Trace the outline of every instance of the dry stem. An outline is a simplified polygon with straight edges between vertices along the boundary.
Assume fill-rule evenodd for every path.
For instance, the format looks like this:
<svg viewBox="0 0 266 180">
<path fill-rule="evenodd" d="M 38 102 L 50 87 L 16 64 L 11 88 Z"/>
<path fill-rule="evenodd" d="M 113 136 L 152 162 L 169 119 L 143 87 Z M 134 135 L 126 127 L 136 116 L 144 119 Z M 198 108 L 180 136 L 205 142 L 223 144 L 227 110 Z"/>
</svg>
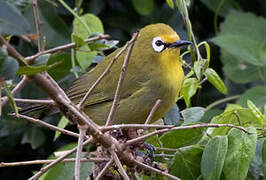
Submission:
<svg viewBox="0 0 266 180">
<path fill-rule="evenodd" d="M 126 45 L 121 48 L 121 49 L 110 62 L 105 70 L 99 77 L 95 82 L 89 89 L 86 93 L 84 97 L 82 99 L 77 106 L 80 109 L 82 109 L 88 97 L 92 91 L 108 73 L 110 69 L 114 63 L 127 48 L 129 45 L 131 41 L 132 43 L 132 39 L 127 43 L 126 44 Z"/>
<path fill-rule="evenodd" d="M 130 180 L 124 168 L 123 167 L 123 166 L 116 153 L 113 149 L 113 147 L 109 152 L 111 153 L 112 157 L 114 160 L 117 166 L 120 170 L 120 172 L 121 172 L 124 179 L 126 180 Z"/>
<path fill-rule="evenodd" d="M 15 86 L 11 92 L 14 96 L 18 91 L 24 87 L 27 82 L 28 79 L 27 76 L 24 75 L 19 83 Z M 8 102 L 8 97 L 6 96 L 1 98 L 2 104 L 1 103 L 2 107 Z"/>
<path fill-rule="evenodd" d="M 113 162 L 113 158 L 112 157 L 108 163 L 107 162 L 105 166 L 97 176 L 95 179 L 95 180 L 99 180 L 103 177 L 110 166 Z"/>
<path fill-rule="evenodd" d="M 73 153 L 77 150 L 77 147 L 73 148 L 73 149 L 69 151 L 65 154 L 55 160 L 54 160 L 46 166 L 43 168 L 33 176 L 30 178 L 28 179 L 31 180 L 35 180 L 37 179 L 43 174 L 58 163 L 60 162 L 67 157 Z M 91 139 L 86 140 L 83 144 L 83 146 L 84 146 L 90 143 L 91 141 Z"/>
<path fill-rule="evenodd" d="M 32 60 L 44 54 L 57 52 L 58 51 L 70 48 L 72 48 L 76 47 L 76 44 L 74 43 L 70 43 L 65 45 L 59 46 L 58 47 L 43 51 L 37 53 L 37 54 L 30 56 L 26 57 L 25 60 L 30 63 Z M 106 34 L 104 35 L 102 35 L 94 37 L 84 40 L 85 43 L 86 41 L 86 43 L 102 39 L 109 38 L 110 36 Z"/>
<path fill-rule="evenodd" d="M 175 127 L 176 126 L 171 125 L 167 125 L 151 124 L 145 124 L 147 125 L 143 124 L 118 124 L 116 125 L 108 126 L 104 126 L 100 127 L 100 129 L 102 132 L 111 131 L 109 130 L 124 129 L 132 128 L 137 129 L 150 129 L 154 128 L 159 129 L 163 129 L 167 128 L 167 129 Z"/>
<path fill-rule="evenodd" d="M 148 170 L 153 171 L 164 176 L 174 180 L 181 180 L 181 179 L 168 173 L 164 172 L 160 170 L 147 165 L 143 163 L 136 161 L 138 160 L 133 160 L 135 164 L 141 168 L 147 169 Z"/>
<path fill-rule="evenodd" d="M 158 99 L 151 110 L 150 113 L 147 118 L 145 122 L 145 126 L 146 124 L 150 124 L 150 122 L 154 114 L 158 108 L 161 102 L 161 101 L 162 100 Z"/>
<path fill-rule="evenodd" d="M 135 32 L 137 33 L 134 33 L 130 42 L 129 43 L 127 54 L 125 55 L 124 62 L 122 66 L 122 68 L 118 82 L 116 90 L 114 97 L 114 98 L 111 109 L 108 115 L 105 126 L 111 125 L 113 122 L 116 110 L 119 104 L 120 96 L 120 92 L 123 81 L 125 76 L 127 65 L 129 61 L 134 45 L 134 43 L 136 40 L 138 36 L 139 32 Z"/>
<path fill-rule="evenodd" d="M 41 99 L 26 99 L 14 98 L 14 101 L 17 102 L 23 103 L 36 104 L 41 104 L 55 106 L 55 102 L 53 100 Z"/>
<path fill-rule="evenodd" d="M 197 128 L 212 128 L 225 127 L 229 127 L 238 129 L 243 131 L 248 134 L 250 134 L 249 132 L 242 127 L 233 125 L 231 124 L 197 124 L 195 125 L 185 126 L 173 127 L 173 128 L 157 130 L 142 136 L 136 138 L 131 140 L 129 140 L 123 145 L 126 146 L 127 146 L 131 144 L 135 144 L 148 138 L 149 137 L 150 137 L 157 134 L 168 132 L 176 130 L 192 129 Z"/>
<path fill-rule="evenodd" d="M 75 180 L 79 180 L 80 178 L 80 161 L 83 145 L 84 138 L 86 134 L 87 129 L 88 129 L 86 125 L 80 126 L 78 124 L 79 129 L 79 133 L 78 144 L 76 154 L 75 165 L 74 178 Z"/>
<path fill-rule="evenodd" d="M 38 39 L 38 52 L 42 51 L 41 50 L 41 36 L 40 32 L 42 23 L 41 23 L 39 15 L 38 6 L 38 0 L 32 0 L 33 8 L 35 22 L 37 35 Z"/>
<path fill-rule="evenodd" d="M 13 162 L 1 162 L 0 164 L 0 168 L 3 167 L 7 167 L 22 166 L 27 165 L 42 164 L 46 164 L 50 163 L 54 161 L 55 160 L 52 159 L 48 160 L 35 160 L 29 161 Z M 110 161 L 110 159 L 108 158 L 81 158 L 80 161 L 83 162 L 99 162 Z M 76 160 L 73 158 L 67 158 L 69 159 L 65 159 L 60 162 L 64 163 L 73 162 Z"/>
<path fill-rule="evenodd" d="M 58 131 L 64 134 L 78 138 L 79 138 L 79 134 L 73 132 L 60 128 L 57 127 L 47 123 L 38 119 L 34 118 L 24 115 L 18 114 L 18 116 L 16 116 L 13 112 L 12 114 L 8 114 L 11 116 L 21 118 L 29 121 L 35 124 L 41 125 L 49 129 L 54 131 Z"/>
</svg>

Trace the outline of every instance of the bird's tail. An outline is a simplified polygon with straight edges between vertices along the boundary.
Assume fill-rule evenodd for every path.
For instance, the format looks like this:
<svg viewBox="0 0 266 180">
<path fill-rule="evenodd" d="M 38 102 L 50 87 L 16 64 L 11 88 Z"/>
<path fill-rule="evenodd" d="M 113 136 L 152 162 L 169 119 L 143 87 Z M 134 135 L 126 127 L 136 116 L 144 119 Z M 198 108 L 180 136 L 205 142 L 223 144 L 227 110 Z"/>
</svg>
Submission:
<svg viewBox="0 0 266 180">
<path fill-rule="evenodd" d="M 19 114 L 32 116 L 35 117 L 40 117 L 41 115 L 41 114 L 45 113 L 46 115 L 50 115 L 54 114 L 58 112 L 58 109 L 51 106 L 52 105 L 42 104 L 31 104 L 19 103 L 18 105 L 19 109 L 20 107 Z"/>
</svg>

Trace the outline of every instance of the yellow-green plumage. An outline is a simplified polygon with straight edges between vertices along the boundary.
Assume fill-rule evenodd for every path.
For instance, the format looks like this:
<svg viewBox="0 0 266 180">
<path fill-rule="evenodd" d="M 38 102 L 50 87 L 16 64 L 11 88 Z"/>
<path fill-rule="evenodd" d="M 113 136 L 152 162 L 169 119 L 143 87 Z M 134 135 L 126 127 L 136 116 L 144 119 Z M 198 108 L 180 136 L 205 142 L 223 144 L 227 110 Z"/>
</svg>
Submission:
<svg viewBox="0 0 266 180">
<path fill-rule="evenodd" d="M 180 48 L 167 48 L 161 52 L 156 52 L 152 46 L 153 37 L 161 37 L 166 43 L 173 43 L 179 40 L 179 38 L 175 31 L 174 32 L 170 26 L 163 24 L 155 24 L 144 27 L 140 30 L 138 38 L 135 43 L 126 72 L 125 78 L 121 89 L 120 100 L 120 104 L 116 112 L 114 124 L 140 123 L 144 123 L 150 111 L 158 99 L 163 100 L 153 117 L 152 122 L 164 116 L 169 111 L 176 101 L 182 85 L 184 75 L 182 68 L 179 63 Z M 85 111 L 97 124 L 104 125 L 112 104 L 117 84 L 120 74 L 125 54 L 124 52 L 112 66 L 109 73 L 107 74 L 91 93 L 86 102 Z M 66 92 L 72 101 L 77 104 L 82 98 L 91 86 L 103 72 L 115 55 L 120 49 L 118 49 L 108 56 L 93 69 L 76 80 L 70 88 Z"/>
</svg>

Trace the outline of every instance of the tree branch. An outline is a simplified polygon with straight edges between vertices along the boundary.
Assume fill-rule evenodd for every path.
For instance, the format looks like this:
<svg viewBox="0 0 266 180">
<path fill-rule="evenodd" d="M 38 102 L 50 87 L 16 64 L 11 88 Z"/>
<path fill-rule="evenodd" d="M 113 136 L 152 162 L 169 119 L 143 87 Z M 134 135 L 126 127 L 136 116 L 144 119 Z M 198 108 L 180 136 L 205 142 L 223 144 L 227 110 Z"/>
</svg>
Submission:
<svg viewBox="0 0 266 180">
<path fill-rule="evenodd" d="M 36 29 L 37 34 L 36 32 L 38 39 L 38 52 L 42 51 L 41 50 L 41 35 L 40 31 L 42 23 L 41 23 L 39 15 L 38 6 L 38 0 L 32 0 L 33 8 L 34 17 L 35 21 Z"/>
<path fill-rule="evenodd" d="M 119 125 L 105 126 L 100 127 L 100 129 L 102 132 L 111 131 L 109 130 L 124 129 L 132 128 L 139 129 L 149 129 L 154 128 L 159 129 L 163 129 L 167 128 L 167 129 L 175 127 L 176 126 L 170 125 L 166 125 L 150 124 L 117 124 Z"/>
<path fill-rule="evenodd" d="M 114 160 L 117 166 L 120 170 L 120 172 L 121 172 L 123 177 L 124 177 L 125 180 L 130 180 L 127 174 L 120 161 L 116 153 L 113 148 L 109 151 L 111 153 L 112 157 Z"/>
<path fill-rule="evenodd" d="M 110 69 L 114 63 L 127 48 L 132 41 L 132 39 L 125 44 L 127 45 L 124 45 L 121 49 L 110 62 L 105 70 L 99 77 L 95 82 L 90 88 L 82 99 L 77 106 L 80 110 L 81 109 L 83 108 L 86 101 L 92 91 L 100 82 L 104 77 L 105 76 L 108 74 Z"/>
<path fill-rule="evenodd" d="M 79 180 L 80 178 L 80 161 L 83 145 L 84 138 L 86 134 L 87 128 L 88 130 L 87 125 L 85 125 L 79 126 L 78 124 L 79 133 L 78 144 L 76 154 L 75 165 L 74 178 L 75 180 Z"/>
<path fill-rule="evenodd" d="M 59 46 L 58 47 L 43 51 L 37 53 L 37 54 L 30 56 L 26 57 L 25 60 L 29 63 L 33 62 L 31 61 L 38 57 L 44 54 L 57 52 L 58 51 L 70 48 L 72 48 L 76 47 L 76 44 L 74 43 L 70 43 L 65 45 Z M 86 42 L 86 43 L 102 39 L 109 38 L 110 36 L 106 34 L 104 35 L 102 35 L 90 38 L 86 40 L 83 41 Z"/>
<path fill-rule="evenodd" d="M 14 101 L 17 102 L 23 103 L 36 104 L 41 104 L 54 106 L 56 105 L 54 101 L 53 100 L 41 99 L 26 99 L 14 98 Z"/>
<path fill-rule="evenodd" d="M 147 118 L 145 122 L 145 126 L 147 124 L 150 124 L 150 122 L 154 114 L 158 108 L 161 102 L 161 99 L 158 99 L 151 110 L 150 113 Z"/>
<path fill-rule="evenodd" d="M 122 68 L 118 82 L 116 90 L 114 97 L 114 98 L 110 112 L 109 112 L 107 120 L 105 126 L 107 126 L 113 124 L 113 122 L 116 110 L 118 106 L 120 99 L 120 92 L 123 81 L 125 76 L 127 65 L 129 61 L 131 54 L 132 51 L 134 46 L 134 42 L 135 42 L 138 36 L 139 32 L 135 32 L 137 33 L 134 33 L 130 42 L 129 43 L 127 54 L 125 55 L 124 62 L 122 66 Z"/>
<path fill-rule="evenodd" d="M 17 117 L 13 112 L 12 114 L 8 114 L 11 116 L 21 118 L 31 122 L 35 124 L 41 125 L 49 129 L 54 131 L 58 131 L 62 133 L 63 134 L 64 134 L 78 138 L 79 138 L 79 134 L 73 132 L 60 128 L 57 127 L 47 123 L 38 119 L 23 115 L 19 114 L 18 115 Z"/>
<path fill-rule="evenodd" d="M 142 136 L 136 138 L 131 140 L 129 140 L 123 145 L 126 146 L 127 146 L 131 144 L 135 144 L 146 139 L 147 138 L 157 134 L 173 131 L 178 130 L 190 129 L 199 128 L 211 128 L 228 127 L 235 128 L 243 131 L 248 134 L 250 134 L 249 132 L 242 127 L 233 125 L 234 124 L 197 124 L 195 125 L 185 126 L 173 127 L 173 128 L 157 130 Z"/>
<path fill-rule="evenodd" d="M 50 163 L 54 161 L 55 160 L 51 159 L 49 160 L 35 160 L 29 161 L 13 162 L 0 162 L 0 168 L 2 167 L 6 167 L 23 166 L 27 165 L 42 164 L 46 164 Z M 99 162 L 110 161 L 110 159 L 108 158 L 81 158 L 80 161 L 83 162 Z M 76 160 L 73 158 L 67 158 L 69 159 L 65 159 L 60 162 L 64 163 L 73 162 Z"/>
<path fill-rule="evenodd" d="M 27 76 L 24 75 L 21 80 L 15 87 L 15 88 L 10 92 L 14 95 L 25 86 L 28 80 Z M 2 104 L 1 103 L 2 107 L 5 106 L 5 105 L 8 101 L 8 97 L 6 96 L 1 98 Z"/>
<path fill-rule="evenodd" d="M 67 157 L 73 153 L 77 150 L 77 147 L 73 148 L 73 149 L 69 151 L 65 154 L 55 160 L 54 160 L 46 166 L 44 167 L 38 172 L 33 176 L 30 178 L 28 179 L 31 180 L 36 180 L 43 174 L 58 163 L 60 162 Z M 83 143 L 83 147 L 84 146 L 88 144 L 93 140 L 91 138 L 87 140 Z"/>
<path fill-rule="evenodd" d="M 139 162 L 138 161 L 134 159 L 135 160 L 133 160 L 135 164 L 141 168 L 147 169 L 148 170 L 153 171 L 164 176 L 174 180 L 181 180 L 181 179 L 177 177 L 167 173 L 160 170 L 147 165 L 143 163 Z"/>
<path fill-rule="evenodd" d="M 108 163 L 107 162 L 105 166 L 97 176 L 95 179 L 95 180 L 99 180 L 103 177 L 110 166 L 113 162 L 113 158 L 112 157 Z"/>
<path fill-rule="evenodd" d="M 5 45 L 7 48 L 7 50 L 10 56 L 14 57 L 18 62 L 20 66 L 26 65 L 25 60 L 24 62 L 24 57 L 18 52 L 17 52 L 15 48 L 8 43 L 2 35 L 0 35 L 0 45 Z"/>
</svg>

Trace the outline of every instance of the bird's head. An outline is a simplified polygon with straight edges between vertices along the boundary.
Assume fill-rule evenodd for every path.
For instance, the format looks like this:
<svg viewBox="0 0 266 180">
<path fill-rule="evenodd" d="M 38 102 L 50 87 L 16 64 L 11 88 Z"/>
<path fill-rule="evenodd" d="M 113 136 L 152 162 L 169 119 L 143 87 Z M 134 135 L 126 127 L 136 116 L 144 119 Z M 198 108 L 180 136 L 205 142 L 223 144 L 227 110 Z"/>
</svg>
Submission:
<svg viewBox="0 0 266 180">
<path fill-rule="evenodd" d="M 162 57 L 163 56 L 174 57 L 178 58 L 180 54 L 180 47 L 182 46 L 191 44 L 191 42 L 189 41 L 184 40 L 180 40 L 180 38 L 176 32 L 169 26 L 165 24 L 161 23 L 157 23 L 159 24 L 153 24 L 146 26 L 140 30 L 138 38 L 136 42 L 136 46 L 138 47 L 138 50 L 144 52 L 141 54 L 148 54 L 154 57 L 158 56 Z"/>
</svg>

